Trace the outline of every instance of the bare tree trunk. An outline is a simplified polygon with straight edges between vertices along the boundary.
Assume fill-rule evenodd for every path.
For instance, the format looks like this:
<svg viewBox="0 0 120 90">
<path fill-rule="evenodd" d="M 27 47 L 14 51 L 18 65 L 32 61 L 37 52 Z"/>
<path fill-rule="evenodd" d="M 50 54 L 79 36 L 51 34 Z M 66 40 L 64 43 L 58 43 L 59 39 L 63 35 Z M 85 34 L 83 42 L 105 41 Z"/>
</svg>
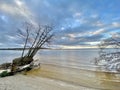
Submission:
<svg viewBox="0 0 120 90">
<path fill-rule="evenodd" d="M 39 25 L 39 29 L 35 38 L 34 42 L 33 42 L 31 47 L 28 52 L 28 55 L 26 56 L 30 56 L 30 54 L 33 48 L 36 43 L 40 33 L 39 33 L 41 29 Z"/>
<path fill-rule="evenodd" d="M 23 35 L 25 36 L 26 35 L 25 43 L 24 46 L 21 57 L 19 58 L 14 59 L 12 64 L 11 71 L 11 72 L 15 72 L 16 70 L 16 66 L 23 66 L 29 64 L 33 61 L 33 57 L 35 56 L 39 49 L 41 49 L 43 45 L 46 45 L 44 44 L 49 42 L 49 40 L 54 36 L 52 35 L 54 34 L 50 33 L 52 29 L 52 27 L 48 26 L 41 27 L 43 28 L 41 29 L 40 25 L 38 28 L 37 32 L 33 32 L 35 31 L 35 29 L 32 33 L 29 31 L 36 28 L 32 28 L 31 25 L 28 25 L 26 29 L 26 31 L 27 33 Z M 27 41 L 31 39 L 35 39 L 29 44 L 31 44 L 31 46 L 26 55 L 24 55 L 25 49 L 28 43 L 30 42 Z M 36 35 L 32 37 L 32 35 L 31 35 L 30 34 Z"/>
<path fill-rule="evenodd" d="M 21 57 L 23 58 L 24 53 L 27 43 L 29 35 L 29 31 L 27 26 L 26 33 L 27 31 L 27 37 L 26 38 L 24 47 L 22 53 Z"/>
</svg>

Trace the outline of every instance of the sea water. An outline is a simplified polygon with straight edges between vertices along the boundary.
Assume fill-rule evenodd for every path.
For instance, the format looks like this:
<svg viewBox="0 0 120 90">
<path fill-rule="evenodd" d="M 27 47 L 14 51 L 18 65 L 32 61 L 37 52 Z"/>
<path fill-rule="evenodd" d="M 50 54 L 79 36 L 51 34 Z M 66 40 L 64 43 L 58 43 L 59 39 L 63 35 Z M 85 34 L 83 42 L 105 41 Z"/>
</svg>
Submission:
<svg viewBox="0 0 120 90">
<path fill-rule="evenodd" d="M 75 66 L 86 65 L 90 66 L 88 65 L 93 65 L 93 64 L 95 57 L 98 57 L 98 51 L 100 50 L 96 49 L 87 49 L 71 50 L 55 50 L 41 49 L 43 50 L 39 50 L 39 51 L 35 56 L 34 58 L 37 59 L 39 59 L 41 63 L 48 63 L 55 64 L 68 65 Z M 17 50 L 0 50 L 0 63 L 7 62 L 11 62 L 14 58 L 19 57 L 21 57 L 22 51 L 20 50 L 21 51 Z M 27 53 L 27 52 L 28 51 L 24 52 Z"/>
<path fill-rule="evenodd" d="M 53 82 L 56 83 L 59 81 L 62 81 L 62 85 L 64 85 L 64 83 L 66 83 L 70 85 L 79 86 L 83 86 L 89 88 L 93 88 L 92 90 L 96 89 L 99 90 L 103 89 L 108 90 L 120 90 L 120 74 L 118 73 L 100 71 L 96 70 L 98 69 L 97 66 L 94 65 L 94 59 L 99 56 L 99 49 L 89 49 L 71 50 L 50 50 L 46 49 L 44 50 L 40 50 L 36 55 L 34 58 L 39 60 L 41 64 L 41 68 L 37 70 L 33 70 L 29 72 L 28 71 L 28 75 L 32 76 L 32 78 L 34 74 L 35 78 L 37 77 L 39 78 L 41 77 L 48 78 L 55 81 Z M 0 51 L 0 63 L 9 62 L 13 60 L 14 58 L 22 56 L 21 55 L 22 51 L 18 51 L 17 50 L 13 51 Z M 83 90 L 88 90 L 86 89 L 80 89 Z M 68 90 L 66 85 L 66 90 Z M 36 79 L 36 81 L 38 80 L 40 79 Z M 52 88 L 54 88 L 53 86 Z"/>
</svg>

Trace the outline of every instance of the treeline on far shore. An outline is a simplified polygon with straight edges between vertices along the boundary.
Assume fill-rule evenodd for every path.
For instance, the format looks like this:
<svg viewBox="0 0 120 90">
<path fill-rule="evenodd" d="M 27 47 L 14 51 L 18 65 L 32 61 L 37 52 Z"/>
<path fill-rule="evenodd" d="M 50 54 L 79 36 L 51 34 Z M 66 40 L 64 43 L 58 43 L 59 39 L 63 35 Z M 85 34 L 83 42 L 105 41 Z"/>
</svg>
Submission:
<svg viewBox="0 0 120 90">
<path fill-rule="evenodd" d="M 0 48 L 0 50 L 23 50 L 24 48 L 4 48 Z M 32 49 L 51 49 L 49 48 L 31 48 Z M 25 48 L 25 49 L 25 50 L 29 50 L 30 48 Z"/>
</svg>

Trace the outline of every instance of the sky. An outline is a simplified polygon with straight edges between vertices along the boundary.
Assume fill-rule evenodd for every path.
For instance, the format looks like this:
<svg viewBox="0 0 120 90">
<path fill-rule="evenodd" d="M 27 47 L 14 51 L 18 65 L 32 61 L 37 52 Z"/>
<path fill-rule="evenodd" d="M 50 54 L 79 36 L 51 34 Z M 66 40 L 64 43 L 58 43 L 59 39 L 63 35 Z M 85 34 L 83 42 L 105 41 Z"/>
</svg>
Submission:
<svg viewBox="0 0 120 90">
<path fill-rule="evenodd" d="M 112 37 L 120 37 L 120 0 L 0 0 L 0 46 L 1 48 L 6 47 L 10 48 L 13 47 L 21 47 L 23 46 L 23 42 L 20 37 L 18 37 L 17 33 L 17 29 L 21 27 L 24 22 L 29 22 L 34 24 L 49 25 L 54 25 L 54 30 L 55 36 L 51 45 L 51 47 L 58 48 L 67 48 L 71 49 L 88 48 L 96 48 L 101 41 L 107 38 Z"/>
</svg>

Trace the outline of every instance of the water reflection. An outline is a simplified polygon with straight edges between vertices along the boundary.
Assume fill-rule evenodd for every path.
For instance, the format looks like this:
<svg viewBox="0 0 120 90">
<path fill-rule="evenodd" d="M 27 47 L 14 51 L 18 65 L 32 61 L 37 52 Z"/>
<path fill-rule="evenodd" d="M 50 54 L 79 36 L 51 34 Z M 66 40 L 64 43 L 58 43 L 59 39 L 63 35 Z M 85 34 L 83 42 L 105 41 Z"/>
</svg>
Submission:
<svg viewBox="0 0 120 90">
<path fill-rule="evenodd" d="M 120 90 L 120 74 L 118 73 L 104 72 L 97 72 L 96 74 L 96 78 L 97 78 L 99 82 L 100 80 L 100 85 L 102 89 L 115 90 Z"/>
<path fill-rule="evenodd" d="M 54 80 L 58 80 L 69 83 L 73 85 L 82 86 L 99 90 L 103 89 L 108 90 L 119 90 L 120 88 L 120 78 L 119 74 L 112 73 L 108 72 L 103 72 L 91 70 L 81 69 L 76 68 L 66 67 L 60 65 L 46 64 L 42 64 L 40 69 L 32 71 L 29 72 L 28 75 L 38 76 L 41 77 L 50 78 Z"/>
</svg>

